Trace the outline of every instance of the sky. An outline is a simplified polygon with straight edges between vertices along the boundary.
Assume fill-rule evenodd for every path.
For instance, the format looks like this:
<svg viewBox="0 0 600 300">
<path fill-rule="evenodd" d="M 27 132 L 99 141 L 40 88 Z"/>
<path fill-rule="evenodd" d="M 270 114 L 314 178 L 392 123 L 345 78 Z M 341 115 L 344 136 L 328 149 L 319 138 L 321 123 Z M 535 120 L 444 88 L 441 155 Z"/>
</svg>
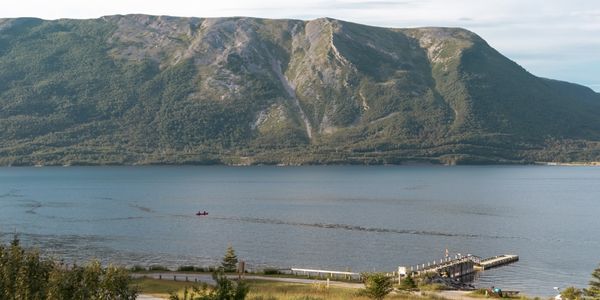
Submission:
<svg viewBox="0 0 600 300">
<path fill-rule="evenodd" d="M 175 0 L 163 1 L 141 0 L 50 0 L 43 1 L 25 0 L 0 0 L 0 18 L 19 17 L 37 17 L 46 19 L 69 18 L 95 18 L 105 15 L 139 13 L 157 15 L 208 17 L 244 16 L 270 18 L 288 18 L 308 20 L 323 17 L 328 17 L 370 25 L 388 27 L 444 26 L 466 28 L 482 36 L 490 45 L 534 74 L 539 76 L 579 83 L 600 92 L 600 0 L 594 0 L 310 0 L 280 1 L 266 0 L 214 0 L 210 1 L 194 0 Z"/>
</svg>

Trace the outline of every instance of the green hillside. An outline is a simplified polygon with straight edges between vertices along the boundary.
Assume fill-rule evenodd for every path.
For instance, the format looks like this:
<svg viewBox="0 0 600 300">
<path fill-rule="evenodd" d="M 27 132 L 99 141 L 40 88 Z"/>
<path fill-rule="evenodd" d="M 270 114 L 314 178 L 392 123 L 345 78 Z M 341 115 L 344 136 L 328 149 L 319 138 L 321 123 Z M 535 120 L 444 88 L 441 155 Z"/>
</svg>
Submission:
<svg viewBox="0 0 600 300">
<path fill-rule="evenodd" d="M 583 86 L 536 77 L 496 51 L 474 33 L 458 28 L 391 29 L 366 26 L 330 19 L 318 19 L 310 21 L 242 18 L 221 18 L 211 19 L 126 15 L 87 20 L 0 19 L 0 165 L 145 164 L 255 164 L 390 163 L 424 162 L 439 163 L 526 163 L 536 161 L 600 161 L 600 95 Z"/>
</svg>

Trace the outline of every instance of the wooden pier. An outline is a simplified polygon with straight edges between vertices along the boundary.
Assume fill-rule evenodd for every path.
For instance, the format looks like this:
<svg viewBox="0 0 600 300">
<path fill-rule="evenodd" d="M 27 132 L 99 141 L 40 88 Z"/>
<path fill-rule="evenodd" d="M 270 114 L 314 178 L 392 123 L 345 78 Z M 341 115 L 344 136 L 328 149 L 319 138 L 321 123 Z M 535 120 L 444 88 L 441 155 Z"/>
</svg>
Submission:
<svg viewBox="0 0 600 300">
<path fill-rule="evenodd" d="M 290 270 L 292 275 L 298 275 L 313 276 L 321 278 L 330 278 L 334 279 L 339 278 L 350 279 L 354 279 L 361 280 L 361 274 L 359 273 L 344 271 L 321 270 L 317 269 L 290 268 Z"/>
<path fill-rule="evenodd" d="M 501 255 L 488 258 L 481 260 L 479 260 L 479 262 L 475 264 L 475 269 L 478 270 L 485 270 L 506 265 L 511 263 L 516 262 L 520 259 L 518 255 L 505 254 L 507 255 Z"/>
<path fill-rule="evenodd" d="M 443 276 L 455 278 L 469 275 L 475 272 L 474 264 L 475 264 L 471 256 L 462 256 L 458 255 L 453 258 L 449 257 L 441 259 L 437 261 L 430 262 L 408 267 L 399 267 L 399 275 L 402 276 L 410 274 L 411 276 L 429 273 L 436 273 Z"/>
<path fill-rule="evenodd" d="M 518 261 L 519 257 L 516 255 L 500 255 L 484 259 L 470 254 L 466 256 L 457 255 L 453 257 L 448 257 L 430 262 L 408 267 L 401 266 L 398 270 L 398 275 L 402 277 L 410 274 L 411 276 L 429 273 L 435 273 L 445 277 L 455 278 L 459 278 L 471 275 L 476 272 L 502 266 L 508 264 Z"/>
</svg>

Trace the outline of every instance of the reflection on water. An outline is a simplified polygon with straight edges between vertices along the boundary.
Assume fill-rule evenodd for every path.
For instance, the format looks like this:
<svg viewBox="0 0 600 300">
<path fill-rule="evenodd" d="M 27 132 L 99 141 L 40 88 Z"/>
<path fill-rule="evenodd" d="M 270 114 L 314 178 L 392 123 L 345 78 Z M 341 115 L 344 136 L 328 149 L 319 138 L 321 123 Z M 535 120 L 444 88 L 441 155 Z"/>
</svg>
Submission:
<svg viewBox="0 0 600 300">
<path fill-rule="evenodd" d="M 251 267 L 299 267 L 362 271 L 394 271 L 400 265 L 410 265 L 442 258 L 447 247 L 453 253 L 471 253 L 483 257 L 509 253 L 520 254 L 521 260 L 516 264 L 484 272 L 474 281 L 481 286 L 493 285 L 536 295 L 551 295 L 553 286 L 585 286 L 592 271 L 600 261 L 597 216 L 600 212 L 600 169 L 572 167 L 375 167 L 337 166 L 288 168 L 266 167 L 231 168 L 227 167 L 99 167 L 77 168 L 0 168 L 0 240 L 9 241 L 16 228 L 25 244 L 42 249 L 45 255 L 80 261 L 92 258 L 121 264 L 204 265 L 217 264 L 227 245 L 231 244 Z M 197 210 L 210 211 L 209 216 L 195 217 Z"/>
</svg>

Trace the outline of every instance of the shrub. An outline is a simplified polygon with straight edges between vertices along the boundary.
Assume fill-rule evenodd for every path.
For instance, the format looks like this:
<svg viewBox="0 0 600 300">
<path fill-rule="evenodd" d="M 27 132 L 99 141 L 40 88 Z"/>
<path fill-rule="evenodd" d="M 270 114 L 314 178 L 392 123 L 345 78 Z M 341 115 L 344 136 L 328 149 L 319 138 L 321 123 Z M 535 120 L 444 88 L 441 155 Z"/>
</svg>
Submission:
<svg viewBox="0 0 600 300">
<path fill-rule="evenodd" d="M 150 271 L 170 271 L 167 267 L 160 265 L 152 265 L 147 269 Z"/>
<path fill-rule="evenodd" d="M 182 272 L 192 272 L 196 271 L 196 268 L 193 266 L 181 266 L 177 268 L 177 271 Z"/>
<path fill-rule="evenodd" d="M 218 272 L 219 270 L 219 268 L 214 266 L 209 266 L 206 270 L 209 272 Z"/>
<path fill-rule="evenodd" d="M 372 299 L 380 300 L 382 299 L 393 290 L 393 283 L 392 279 L 383 273 L 363 273 L 365 288 L 359 293 Z"/>
<path fill-rule="evenodd" d="M 562 298 L 562 299 L 571 300 L 578 300 L 582 298 L 582 294 L 583 294 L 581 290 L 577 288 L 571 286 L 566 288 L 560 293 Z"/>
<path fill-rule="evenodd" d="M 589 283 L 589 287 L 588 289 L 584 289 L 585 295 L 594 299 L 600 299 L 600 266 L 594 270 L 592 274 L 592 279 Z"/>
<path fill-rule="evenodd" d="M 74 265 L 68 268 L 61 264 L 51 260 L 41 258 L 37 252 L 23 249 L 19 244 L 19 240 L 15 237 L 11 245 L 7 246 L 0 245 L 0 299 L 44 299 L 49 300 L 72 299 L 88 299 L 92 300 L 109 299 L 134 300 L 137 296 L 137 289 L 130 287 L 131 279 L 126 269 L 111 266 L 104 268 L 96 260 L 84 266 Z"/>
<path fill-rule="evenodd" d="M 263 271 L 264 274 L 267 275 L 277 275 L 282 273 L 277 269 L 273 268 L 272 268 L 265 268 Z"/>
<path fill-rule="evenodd" d="M 148 270 L 144 267 L 139 265 L 135 265 L 130 268 L 131 273 L 132 272 L 142 272 Z"/>
<path fill-rule="evenodd" d="M 414 280 L 411 275 L 409 275 L 407 276 L 401 280 L 400 285 L 400 289 L 408 290 L 416 288 L 417 286 Z"/>
<path fill-rule="evenodd" d="M 213 275 L 213 279 L 216 283 L 214 289 L 205 284 L 203 284 L 191 288 L 187 287 L 184 290 L 183 296 L 181 297 L 174 293 L 171 293 L 169 300 L 244 300 L 249 292 L 249 288 L 243 281 L 235 282 L 229 279 L 222 273 L 215 272 Z"/>
</svg>

